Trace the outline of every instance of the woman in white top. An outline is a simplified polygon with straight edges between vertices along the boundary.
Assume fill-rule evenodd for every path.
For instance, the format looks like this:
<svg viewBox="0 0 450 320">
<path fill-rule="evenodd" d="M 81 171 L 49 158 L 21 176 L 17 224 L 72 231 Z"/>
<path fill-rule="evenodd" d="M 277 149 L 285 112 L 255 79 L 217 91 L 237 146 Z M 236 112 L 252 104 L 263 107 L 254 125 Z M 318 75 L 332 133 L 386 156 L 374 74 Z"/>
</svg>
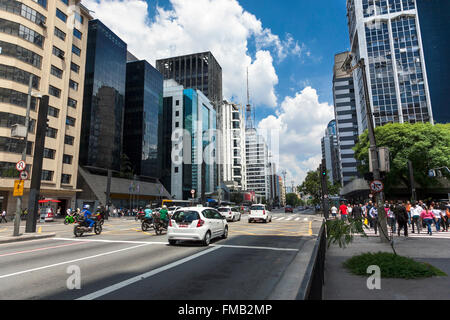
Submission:
<svg viewBox="0 0 450 320">
<path fill-rule="evenodd" d="M 436 232 L 440 232 L 440 229 L 441 221 L 443 217 L 441 210 L 433 203 L 430 207 L 431 212 L 432 211 L 436 218 L 435 221 Z"/>
</svg>

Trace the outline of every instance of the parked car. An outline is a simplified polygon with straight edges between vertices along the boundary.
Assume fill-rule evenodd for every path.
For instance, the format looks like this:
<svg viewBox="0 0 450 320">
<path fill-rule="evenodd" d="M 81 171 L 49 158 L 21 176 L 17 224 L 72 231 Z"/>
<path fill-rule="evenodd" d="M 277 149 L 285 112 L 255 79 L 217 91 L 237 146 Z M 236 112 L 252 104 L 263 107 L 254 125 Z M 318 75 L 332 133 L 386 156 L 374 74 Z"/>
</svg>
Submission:
<svg viewBox="0 0 450 320">
<path fill-rule="evenodd" d="M 262 204 L 255 204 L 257 205 L 252 205 L 250 208 L 250 212 L 248 220 L 249 224 L 250 223 L 254 221 L 262 221 L 266 223 L 271 222 L 272 220 L 272 213 L 268 210 L 267 209 L 266 205 Z"/>
<path fill-rule="evenodd" d="M 175 245 L 179 241 L 201 241 L 203 245 L 208 246 L 211 240 L 212 239 L 220 237 L 225 240 L 228 236 L 228 224 L 226 219 L 217 209 L 202 207 L 186 207 L 176 211 L 170 219 L 167 233 L 170 246 L 171 245 Z"/>
<path fill-rule="evenodd" d="M 54 220 L 54 213 L 52 208 L 50 207 L 45 207 L 40 209 L 40 218 L 41 222 L 43 220 L 46 222 L 53 222 Z"/>
<path fill-rule="evenodd" d="M 285 209 L 285 213 L 293 213 L 294 210 L 293 209 L 291 206 L 286 206 Z"/>
</svg>

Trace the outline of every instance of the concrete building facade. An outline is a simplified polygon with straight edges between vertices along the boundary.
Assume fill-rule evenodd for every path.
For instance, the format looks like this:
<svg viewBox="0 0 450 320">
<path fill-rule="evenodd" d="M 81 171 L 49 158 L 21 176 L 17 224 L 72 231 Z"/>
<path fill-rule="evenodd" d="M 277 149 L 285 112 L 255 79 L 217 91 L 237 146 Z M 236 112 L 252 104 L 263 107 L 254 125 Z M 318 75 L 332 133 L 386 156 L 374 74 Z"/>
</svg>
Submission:
<svg viewBox="0 0 450 320">
<path fill-rule="evenodd" d="M 61 201 L 58 205 L 63 209 L 74 206 L 77 188 L 78 164 L 85 71 L 88 31 L 88 23 L 92 19 L 88 10 L 77 1 L 61 1 L 31 0 L 15 1 L 0 1 L 0 210 L 7 210 L 8 216 L 15 213 L 16 199 L 12 195 L 14 180 L 19 177 L 15 165 L 20 158 L 24 145 L 22 140 L 11 137 L 11 126 L 15 124 L 25 125 L 25 120 L 28 90 L 28 78 L 33 75 L 32 92 L 49 96 L 48 127 L 46 135 L 40 196 Z M 39 103 L 36 97 L 32 97 L 26 162 L 31 175 L 34 150 L 35 128 Z M 29 179 L 26 183 L 22 204 L 24 210 L 28 204 L 28 191 L 30 184 Z"/>
</svg>

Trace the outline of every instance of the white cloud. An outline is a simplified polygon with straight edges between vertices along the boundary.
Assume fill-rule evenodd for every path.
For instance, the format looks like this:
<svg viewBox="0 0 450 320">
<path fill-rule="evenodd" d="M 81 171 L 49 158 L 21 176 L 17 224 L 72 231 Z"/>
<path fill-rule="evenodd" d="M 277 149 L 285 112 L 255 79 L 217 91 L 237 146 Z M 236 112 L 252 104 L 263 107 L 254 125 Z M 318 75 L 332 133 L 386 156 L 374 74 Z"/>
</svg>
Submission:
<svg viewBox="0 0 450 320">
<path fill-rule="evenodd" d="M 83 0 L 83 4 L 91 10 L 95 11 L 94 16 L 99 19 L 127 43 L 129 51 L 141 59 L 145 59 L 154 65 L 157 59 L 197 52 L 211 51 L 222 67 L 223 79 L 224 98 L 230 99 L 233 97 L 236 102 L 246 103 L 246 71 L 249 66 L 251 97 L 253 104 L 276 107 L 277 101 L 274 87 L 278 84 L 278 80 L 271 51 L 275 53 L 280 61 L 290 54 L 295 55 L 301 55 L 302 47 L 288 34 L 285 40 L 280 40 L 279 36 L 272 33 L 270 29 L 263 28 L 262 22 L 252 14 L 244 10 L 237 0 L 170 0 L 173 8 L 168 10 L 158 7 L 155 16 L 150 19 L 148 15 L 148 5 L 146 1 L 140 0 Z M 248 42 L 254 38 L 256 44 L 255 57 L 251 57 Z"/>
<path fill-rule="evenodd" d="M 316 170 L 321 160 L 321 149 L 320 140 L 323 136 L 327 125 L 334 117 L 333 107 L 327 103 L 319 103 L 318 96 L 316 90 L 310 87 L 307 87 L 293 97 L 286 97 L 282 104 L 277 116 L 272 115 L 260 121 L 258 129 L 262 131 L 274 129 L 279 131 L 279 163 L 277 166 L 280 171 L 284 169 L 288 172 L 289 180 L 293 179 L 297 185 L 301 184 L 306 176 L 307 171 Z"/>
</svg>

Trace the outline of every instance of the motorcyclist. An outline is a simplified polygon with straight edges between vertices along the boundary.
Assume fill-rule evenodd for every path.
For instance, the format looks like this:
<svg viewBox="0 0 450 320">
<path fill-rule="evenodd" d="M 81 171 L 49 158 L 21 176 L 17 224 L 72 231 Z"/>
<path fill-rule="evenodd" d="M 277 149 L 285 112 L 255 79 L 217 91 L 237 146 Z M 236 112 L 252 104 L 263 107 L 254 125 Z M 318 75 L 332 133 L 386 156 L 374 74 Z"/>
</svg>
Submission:
<svg viewBox="0 0 450 320">
<path fill-rule="evenodd" d="M 144 220 L 148 220 L 152 221 L 153 219 L 152 213 L 153 215 L 153 213 L 150 206 L 148 205 L 147 205 L 144 211 L 145 214 L 144 219 Z"/>
<path fill-rule="evenodd" d="M 89 223 L 89 231 L 91 231 L 93 226 L 95 223 L 95 221 L 89 218 L 92 216 L 92 213 L 89 211 L 90 207 L 89 205 L 84 205 L 83 208 L 82 214 L 84 215 L 85 221 L 85 222 Z"/>
<path fill-rule="evenodd" d="M 165 204 L 162 209 L 159 212 L 160 217 L 159 217 L 160 219 L 164 224 L 166 227 L 168 224 L 168 212 L 167 207 Z"/>
</svg>

